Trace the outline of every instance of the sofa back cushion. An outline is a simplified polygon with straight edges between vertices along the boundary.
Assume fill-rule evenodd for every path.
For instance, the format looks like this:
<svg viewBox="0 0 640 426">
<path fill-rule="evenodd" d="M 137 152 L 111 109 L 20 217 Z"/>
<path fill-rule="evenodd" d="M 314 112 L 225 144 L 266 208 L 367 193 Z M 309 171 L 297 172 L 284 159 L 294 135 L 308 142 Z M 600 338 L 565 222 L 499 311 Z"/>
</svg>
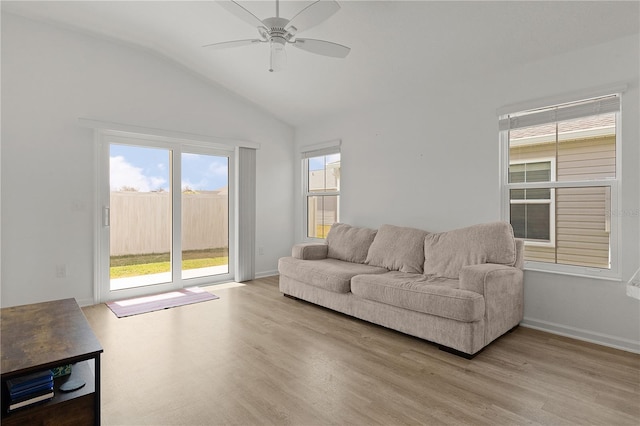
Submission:
<svg viewBox="0 0 640 426">
<path fill-rule="evenodd" d="M 477 264 L 492 263 L 514 266 L 516 262 L 516 243 L 511 225 L 506 222 L 495 222 L 493 223 L 481 224 L 441 233 L 433 233 L 426 236 L 424 249 L 425 255 L 424 274 L 456 279 L 464 266 Z"/>
<path fill-rule="evenodd" d="M 409 273 L 422 273 L 424 261 L 424 241 L 425 237 L 428 233 L 422 230 L 405 227 L 399 227 L 391 225 L 382 225 L 378 231 L 366 257 L 366 263 L 372 266 L 377 266 L 387 268 L 387 269 Z"/>
<path fill-rule="evenodd" d="M 355 227 L 341 223 L 336 223 L 332 225 L 327 237 L 328 250 L 327 257 L 355 263 L 364 263 L 370 247 L 373 241 L 377 231 L 372 229 Z"/>
</svg>

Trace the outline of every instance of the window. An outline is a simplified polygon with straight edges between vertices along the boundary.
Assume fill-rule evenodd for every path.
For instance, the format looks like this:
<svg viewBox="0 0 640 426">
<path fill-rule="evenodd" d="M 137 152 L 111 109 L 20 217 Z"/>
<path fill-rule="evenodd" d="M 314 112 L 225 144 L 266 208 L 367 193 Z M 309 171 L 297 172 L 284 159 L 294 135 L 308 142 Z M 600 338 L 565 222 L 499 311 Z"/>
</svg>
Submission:
<svg viewBox="0 0 640 426">
<path fill-rule="evenodd" d="M 550 188 L 541 188 L 537 189 L 510 189 L 510 216 L 515 237 L 524 239 L 529 243 L 536 243 L 540 246 L 544 245 L 553 246 L 555 233 L 553 227 L 555 223 L 555 190 Z M 544 161 L 512 162 L 509 167 L 509 183 L 550 182 L 555 174 L 555 162 L 553 158 Z"/>
<path fill-rule="evenodd" d="M 331 225 L 339 221 L 341 166 L 339 146 L 303 152 L 304 187 L 304 203 L 306 238 L 325 239 Z"/>
<path fill-rule="evenodd" d="M 502 177 L 503 217 L 513 225 L 515 237 L 525 239 L 525 260 L 527 268 L 562 272 L 606 276 L 617 276 L 617 223 L 612 223 L 611 211 L 616 209 L 618 185 L 620 180 L 618 135 L 620 102 L 619 94 L 507 114 L 500 117 L 500 135 L 504 160 Z"/>
</svg>

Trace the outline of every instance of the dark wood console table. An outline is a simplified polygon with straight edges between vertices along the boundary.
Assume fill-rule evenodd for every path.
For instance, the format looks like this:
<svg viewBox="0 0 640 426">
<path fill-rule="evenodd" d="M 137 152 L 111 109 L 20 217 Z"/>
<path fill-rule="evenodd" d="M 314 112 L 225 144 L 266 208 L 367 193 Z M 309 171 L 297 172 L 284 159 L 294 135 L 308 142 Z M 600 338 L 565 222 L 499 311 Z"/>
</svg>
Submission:
<svg viewBox="0 0 640 426">
<path fill-rule="evenodd" d="M 100 354 L 104 351 L 74 298 L 0 309 L 1 332 L 0 336 L 1 358 L 2 413 L 0 418 L 3 426 L 15 424 L 100 425 Z M 58 388 L 68 377 L 56 378 L 54 387 L 55 397 L 44 403 L 26 407 L 7 413 L 8 395 L 6 380 L 72 363 L 72 377 L 80 378 L 86 382 L 85 386 L 73 392 L 63 393 Z"/>
</svg>

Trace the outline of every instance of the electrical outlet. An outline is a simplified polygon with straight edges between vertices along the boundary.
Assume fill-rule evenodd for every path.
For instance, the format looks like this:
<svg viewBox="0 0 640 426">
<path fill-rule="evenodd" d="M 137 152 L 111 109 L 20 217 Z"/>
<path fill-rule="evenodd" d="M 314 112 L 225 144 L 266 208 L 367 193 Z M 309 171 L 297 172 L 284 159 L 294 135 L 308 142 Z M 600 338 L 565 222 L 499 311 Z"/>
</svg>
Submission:
<svg viewBox="0 0 640 426">
<path fill-rule="evenodd" d="M 264 249 L 263 247 L 259 247 L 258 250 L 258 255 L 262 256 L 263 254 L 264 256 Z"/>
</svg>

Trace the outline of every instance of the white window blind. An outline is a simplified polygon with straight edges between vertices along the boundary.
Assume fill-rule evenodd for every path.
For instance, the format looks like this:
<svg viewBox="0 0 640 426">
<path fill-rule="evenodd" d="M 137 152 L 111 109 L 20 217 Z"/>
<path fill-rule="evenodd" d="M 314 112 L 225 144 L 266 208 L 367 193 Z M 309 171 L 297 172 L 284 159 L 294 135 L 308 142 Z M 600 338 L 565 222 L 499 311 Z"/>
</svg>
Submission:
<svg viewBox="0 0 640 426">
<path fill-rule="evenodd" d="M 236 248 L 236 258 L 234 278 L 236 282 L 242 282 L 251 280 L 255 278 L 255 244 L 256 222 L 256 149 L 240 147 L 236 149 L 236 156 L 237 166 L 236 171 L 237 175 L 236 179 L 238 187 L 236 206 L 237 217 L 236 226 L 237 243 Z"/>
<path fill-rule="evenodd" d="M 336 140 L 323 143 L 309 145 L 301 147 L 301 153 L 302 159 L 304 159 L 326 155 L 334 154 L 340 152 L 341 140 Z"/>
<path fill-rule="evenodd" d="M 499 131 L 509 130 L 528 127 L 560 121 L 565 121 L 588 116 L 617 112 L 620 111 L 620 97 L 616 94 L 603 97 L 587 100 L 583 102 L 564 104 L 519 113 L 509 114 L 500 118 L 499 123 Z"/>
</svg>

